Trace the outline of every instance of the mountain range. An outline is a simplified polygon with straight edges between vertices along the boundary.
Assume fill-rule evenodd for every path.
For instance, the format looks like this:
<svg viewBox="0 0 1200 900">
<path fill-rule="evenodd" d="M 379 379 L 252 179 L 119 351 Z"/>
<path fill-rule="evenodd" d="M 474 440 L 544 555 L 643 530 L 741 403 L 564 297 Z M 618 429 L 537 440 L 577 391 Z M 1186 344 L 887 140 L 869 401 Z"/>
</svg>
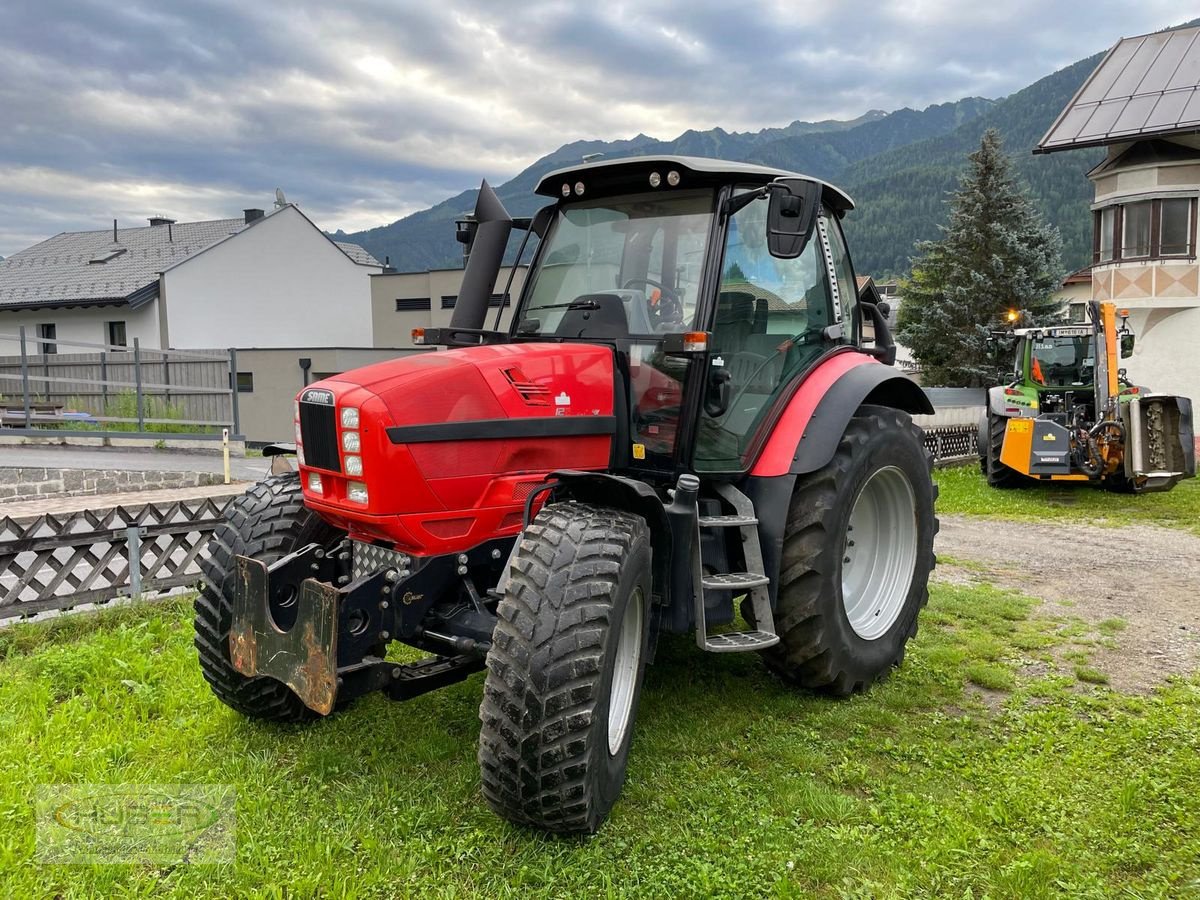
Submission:
<svg viewBox="0 0 1200 900">
<path fill-rule="evenodd" d="M 1033 147 L 1101 58 L 1099 53 L 1056 72 L 1003 99 L 966 98 L 917 110 L 871 111 L 851 121 L 798 122 L 757 132 L 728 132 L 719 127 L 704 131 L 690 130 L 667 142 L 641 134 L 629 140 L 570 142 L 538 160 L 495 190 L 512 215 L 529 215 L 546 201 L 531 192 L 538 179 L 548 171 L 578 162 L 585 154 L 602 153 L 606 158 L 658 154 L 705 156 L 765 164 L 808 174 L 840 185 L 858 204 L 845 224 L 857 272 L 881 277 L 906 273 L 915 241 L 936 238 L 946 215 L 946 200 L 986 128 L 997 127 L 1039 210 L 1063 234 L 1063 263 L 1067 271 L 1084 265 L 1091 253 L 1091 222 L 1088 210 L 1093 191 L 1084 174 L 1104 155 L 1101 149 L 1032 157 Z M 400 271 L 460 266 L 462 248 L 454 240 L 454 220 L 473 209 L 477 190 L 467 190 L 437 205 L 381 227 L 349 234 L 339 231 L 334 238 L 356 242 Z"/>
</svg>

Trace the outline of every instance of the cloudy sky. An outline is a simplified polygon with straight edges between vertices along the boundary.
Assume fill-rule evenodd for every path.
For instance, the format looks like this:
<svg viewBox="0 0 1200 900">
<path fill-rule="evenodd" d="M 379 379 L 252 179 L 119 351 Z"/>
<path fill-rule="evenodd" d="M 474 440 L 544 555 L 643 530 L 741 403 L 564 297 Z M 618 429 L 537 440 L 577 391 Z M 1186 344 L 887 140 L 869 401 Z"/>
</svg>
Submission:
<svg viewBox="0 0 1200 900">
<path fill-rule="evenodd" d="M 60 231 L 102 228 L 114 217 L 134 225 L 159 212 L 182 220 L 236 216 L 244 206 L 269 207 L 278 185 L 323 227 L 351 231 L 387 223 L 475 184 L 481 175 L 500 182 L 566 141 L 584 138 L 673 137 L 687 128 L 754 130 L 799 119 L 851 118 L 869 109 L 917 108 L 970 95 L 1001 97 L 1126 35 L 1144 33 L 1200 15 L 1177 0 L 1001 0 L 987 5 L 948 0 L 801 3 L 796 0 L 649 0 L 582 3 L 563 0 L 416 2 L 373 0 L 262 2 L 247 0 L 105 0 L 101 2 L 6 0 L 0 5 L 0 257 Z"/>
</svg>

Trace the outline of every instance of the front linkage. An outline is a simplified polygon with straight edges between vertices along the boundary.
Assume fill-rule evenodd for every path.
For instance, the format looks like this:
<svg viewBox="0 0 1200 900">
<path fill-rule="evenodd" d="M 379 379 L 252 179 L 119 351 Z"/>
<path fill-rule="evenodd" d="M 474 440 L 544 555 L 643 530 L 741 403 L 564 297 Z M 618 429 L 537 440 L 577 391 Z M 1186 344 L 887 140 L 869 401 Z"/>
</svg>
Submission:
<svg viewBox="0 0 1200 900">
<path fill-rule="evenodd" d="M 402 701 L 462 680 L 483 668 L 496 620 L 497 593 L 493 590 L 481 598 L 476 583 L 497 584 L 514 542 L 513 537 L 488 541 L 466 552 L 414 561 L 402 554 L 344 540 L 330 549 L 311 543 L 269 565 L 247 556 L 236 556 L 237 577 L 229 642 L 230 662 L 246 677 L 268 676 L 285 684 L 313 711 L 326 716 L 339 704 L 381 689 L 389 698 Z M 434 657 L 405 665 L 385 660 L 387 643 L 394 639 L 433 653 Z M 354 554 L 386 562 L 383 567 L 355 576 Z"/>
</svg>

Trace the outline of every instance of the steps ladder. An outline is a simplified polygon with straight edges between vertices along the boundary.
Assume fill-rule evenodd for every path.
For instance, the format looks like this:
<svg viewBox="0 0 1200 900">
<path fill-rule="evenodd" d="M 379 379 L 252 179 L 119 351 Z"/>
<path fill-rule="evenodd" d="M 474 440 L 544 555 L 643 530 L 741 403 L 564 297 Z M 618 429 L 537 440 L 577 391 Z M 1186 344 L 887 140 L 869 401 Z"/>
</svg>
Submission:
<svg viewBox="0 0 1200 900">
<path fill-rule="evenodd" d="M 698 516 L 694 540 L 693 579 L 697 646 L 709 652 L 741 652 L 765 649 L 778 643 L 779 638 L 775 630 L 768 587 L 769 579 L 765 574 L 754 506 L 750 499 L 730 484 L 714 484 L 717 493 L 736 510 L 732 515 Z M 705 591 L 726 591 L 738 593 L 749 590 L 756 630 L 710 634 L 706 630 Z M 741 534 L 743 553 L 748 571 L 705 575 L 702 554 L 701 529 L 738 528 Z"/>
</svg>

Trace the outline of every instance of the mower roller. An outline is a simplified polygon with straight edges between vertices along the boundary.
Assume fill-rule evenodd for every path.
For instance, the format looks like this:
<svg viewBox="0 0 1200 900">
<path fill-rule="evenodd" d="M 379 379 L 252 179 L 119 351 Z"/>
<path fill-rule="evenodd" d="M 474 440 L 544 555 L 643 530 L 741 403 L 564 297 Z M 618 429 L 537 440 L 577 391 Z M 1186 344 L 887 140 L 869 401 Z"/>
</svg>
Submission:
<svg viewBox="0 0 1200 900">
<path fill-rule="evenodd" d="M 295 444 L 269 447 L 266 455 L 294 454 L 299 471 L 270 476 L 233 503 L 210 543 L 194 620 L 201 667 L 217 698 L 246 716 L 278 721 L 315 720 L 372 691 L 404 700 L 484 671 L 478 754 L 484 798 L 512 822 L 562 833 L 594 832 L 606 819 L 623 785 L 643 678 L 661 635 L 692 633 L 701 652 L 759 652 L 772 671 L 799 686 L 841 696 L 862 690 L 900 663 L 927 595 L 936 526 L 930 457 L 910 416 L 933 412 L 921 388 L 897 372 L 884 311 L 859 298 L 840 222 L 853 203 L 841 190 L 811 178 L 753 165 L 683 157 L 648 157 L 581 164 L 544 176 L 535 191 L 551 201 L 530 219 L 513 220 L 485 181 L 474 214 L 459 226 L 469 258 L 450 327 L 415 329 L 413 340 L 428 350 L 317 381 L 295 397 Z M 538 240 L 509 328 L 484 327 L 501 262 L 513 228 Z M 430 654 L 407 665 L 386 658 L 393 640 Z M 864 320 L 873 326 L 873 342 L 862 341 Z"/>
</svg>

